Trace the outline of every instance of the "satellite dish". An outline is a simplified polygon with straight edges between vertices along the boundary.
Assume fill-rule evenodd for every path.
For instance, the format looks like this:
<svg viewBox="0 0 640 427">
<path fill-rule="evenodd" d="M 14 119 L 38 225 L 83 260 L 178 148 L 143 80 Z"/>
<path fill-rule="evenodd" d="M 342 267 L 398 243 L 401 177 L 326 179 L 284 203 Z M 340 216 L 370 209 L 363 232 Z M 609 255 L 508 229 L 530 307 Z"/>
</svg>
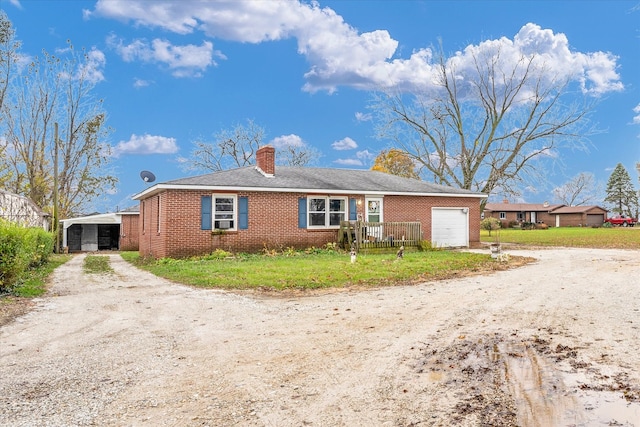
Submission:
<svg viewBox="0 0 640 427">
<path fill-rule="evenodd" d="M 149 171 L 143 170 L 140 174 L 141 179 L 145 182 L 148 183 L 154 182 L 156 178 L 154 174 L 153 173 Z"/>
</svg>

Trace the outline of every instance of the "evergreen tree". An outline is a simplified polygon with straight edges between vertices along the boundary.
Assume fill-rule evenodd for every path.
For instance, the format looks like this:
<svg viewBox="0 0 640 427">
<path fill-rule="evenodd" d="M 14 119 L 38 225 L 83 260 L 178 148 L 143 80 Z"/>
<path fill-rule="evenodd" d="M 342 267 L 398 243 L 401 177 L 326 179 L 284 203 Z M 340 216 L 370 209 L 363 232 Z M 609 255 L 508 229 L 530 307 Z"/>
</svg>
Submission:
<svg viewBox="0 0 640 427">
<path fill-rule="evenodd" d="M 621 163 L 619 162 L 610 176 L 607 184 L 605 201 L 613 205 L 612 210 L 617 213 L 632 216 L 637 212 L 638 206 L 638 196 L 629 174 Z"/>
</svg>

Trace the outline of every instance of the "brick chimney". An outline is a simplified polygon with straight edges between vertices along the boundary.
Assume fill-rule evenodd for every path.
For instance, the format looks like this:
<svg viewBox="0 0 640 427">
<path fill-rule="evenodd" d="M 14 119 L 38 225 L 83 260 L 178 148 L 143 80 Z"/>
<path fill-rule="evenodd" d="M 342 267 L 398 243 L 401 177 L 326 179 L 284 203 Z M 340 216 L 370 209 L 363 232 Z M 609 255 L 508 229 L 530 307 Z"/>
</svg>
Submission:
<svg viewBox="0 0 640 427">
<path fill-rule="evenodd" d="M 268 176 L 273 176 L 275 173 L 275 148 L 269 145 L 265 145 L 267 146 L 260 147 L 256 153 L 256 164 L 258 169 L 263 173 Z"/>
</svg>

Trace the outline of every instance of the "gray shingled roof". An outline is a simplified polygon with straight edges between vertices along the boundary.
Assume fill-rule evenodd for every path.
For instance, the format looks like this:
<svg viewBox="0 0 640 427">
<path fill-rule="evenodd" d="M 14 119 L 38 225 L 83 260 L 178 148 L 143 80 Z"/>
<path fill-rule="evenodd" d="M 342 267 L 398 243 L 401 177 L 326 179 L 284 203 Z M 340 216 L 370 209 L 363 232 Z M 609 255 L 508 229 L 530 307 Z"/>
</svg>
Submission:
<svg viewBox="0 0 640 427">
<path fill-rule="evenodd" d="M 511 212 L 535 211 L 548 212 L 557 209 L 565 205 L 560 204 L 546 204 L 542 203 L 538 204 L 530 203 L 487 203 L 485 207 L 485 211 L 489 211 L 498 212 L 498 211 Z"/>
<path fill-rule="evenodd" d="M 227 188 L 237 190 L 246 189 L 272 191 L 302 191 L 306 190 L 331 191 L 362 193 L 370 192 L 390 194 L 409 193 L 455 195 L 485 197 L 483 193 L 435 184 L 419 180 L 400 177 L 376 171 L 343 169 L 277 166 L 274 176 L 270 177 L 266 176 L 253 165 L 235 169 L 216 172 L 159 183 L 133 198 L 139 198 L 144 194 L 153 194 L 163 188 L 174 188 L 200 186 L 204 187 Z"/>
</svg>

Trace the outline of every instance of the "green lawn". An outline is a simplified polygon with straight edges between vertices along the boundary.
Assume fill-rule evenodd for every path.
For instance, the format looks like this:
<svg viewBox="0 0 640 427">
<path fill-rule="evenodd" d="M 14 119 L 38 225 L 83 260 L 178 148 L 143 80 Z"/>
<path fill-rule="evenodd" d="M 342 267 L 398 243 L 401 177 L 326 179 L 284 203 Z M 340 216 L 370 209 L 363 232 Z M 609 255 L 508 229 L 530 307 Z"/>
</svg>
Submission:
<svg viewBox="0 0 640 427">
<path fill-rule="evenodd" d="M 497 238 L 502 243 L 511 243 L 536 246 L 586 247 L 601 248 L 640 249 L 640 227 L 625 228 L 621 227 L 606 228 L 570 227 L 562 227 L 543 230 L 504 229 L 493 231 L 490 237 L 488 231 L 481 230 L 481 242 L 495 242 Z"/>
<path fill-rule="evenodd" d="M 356 263 L 351 264 L 349 254 L 329 249 L 311 253 L 289 251 L 259 255 L 237 254 L 233 256 L 217 255 L 187 259 L 142 260 L 136 252 L 123 252 L 122 256 L 128 261 L 159 276 L 181 283 L 201 287 L 232 289 L 310 289 L 358 286 L 384 286 L 411 283 L 453 277 L 476 272 L 501 269 L 529 260 L 512 255 L 508 262 L 493 260 L 488 252 L 483 254 L 443 250 L 409 252 L 399 261 L 394 254 L 373 254 L 359 255 Z M 529 230 L 509 229 L 493 231 L 491 237 L 487 231 L 481 231 L 481 241 L 487 243 L 496 242 L 536 246 L 580 247 L 640 249 L 640 228 L 574 228 L 552 228 L 545 230 Z"/>
<path fill-rule="evenodd" d="M 300 251 L 288 256 L 242 255 L 221 259 L 194 258 L 182 260 L 166 259 L 147 261 L 140 259 L 137 252 L 122 252 L 123 258 L 156 275 L 185 284 L 204 287 L 243 289 L 311 289 L 335 287 L 392 285 L 403 284 L 448 277 L 475 271 L 506 268 L 506 264 L 492 259 L 489 254 L 466 253 L 455 251 L 433 251 L 405 253 L 404 258 L 397 261 L 395 254 L 359 255 L 355 263 L 351 263 L 349 254 L 332 251 L 321 253 L 306 254 Z"/>
</svg>

